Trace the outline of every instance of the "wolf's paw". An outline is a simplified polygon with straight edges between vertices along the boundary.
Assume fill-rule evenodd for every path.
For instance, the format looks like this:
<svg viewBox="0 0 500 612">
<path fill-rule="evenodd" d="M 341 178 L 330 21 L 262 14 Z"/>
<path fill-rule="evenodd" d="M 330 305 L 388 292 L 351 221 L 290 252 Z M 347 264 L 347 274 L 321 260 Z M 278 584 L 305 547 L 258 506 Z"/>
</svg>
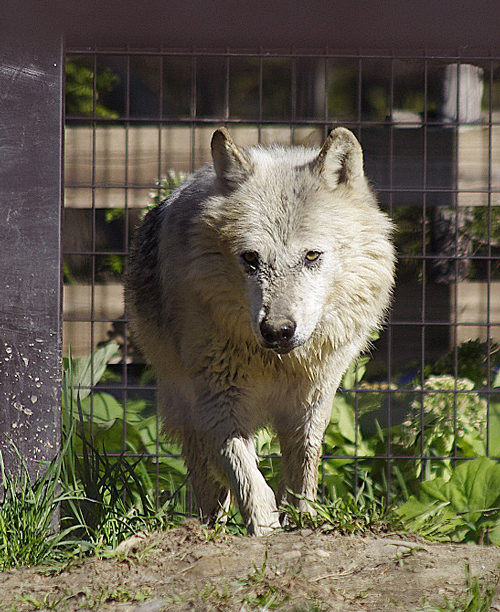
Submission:
<svg viewBox="0 0 500 612">
<path fill-rule="evenodd" d="M 278 520 L 269 525 L 253 525 L 249 526 L 247 530 L 249 535 L 254 536 L 266 536 L 271 534 L 274 530 L 282 528 Z"/>
<path fill-rule="evenodd" d="M 274 510 L 264 517 L 262 513 L 257 517 L 253 517 L 249 524 L 247 526 L 247 531 L 248 535 L 257 536 L 265 536 L 271 534 L 274 530 L 282 528 L 279 519 L 279 514 L 277 510 Z"/>
</svg>

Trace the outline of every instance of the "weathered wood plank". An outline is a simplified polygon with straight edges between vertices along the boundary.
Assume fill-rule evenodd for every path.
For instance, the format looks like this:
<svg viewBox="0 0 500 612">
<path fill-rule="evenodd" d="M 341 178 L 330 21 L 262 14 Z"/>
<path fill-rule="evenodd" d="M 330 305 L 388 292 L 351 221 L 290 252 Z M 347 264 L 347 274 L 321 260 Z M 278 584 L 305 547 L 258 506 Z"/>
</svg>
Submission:
<svg viewBox="0 0 500 612">
<path fill-rule="evenodd" d="M 2 35 L 0 49 L 0 204 L 1 215 L 0 230 L 0 447 L 9 469 L 16 469 L 17 461 L 11 445 L 12 441 L 33 472 L 40 468 L 39 460 L 52 459 L 59 447 L 60 435 L 61 370 L 61 276 L 60 272 L 61 224 L 62 66 L 62 43 L 60 37 L 18 37 L 19 32 L 13 31 L 10 36 Z"/>
</svg>

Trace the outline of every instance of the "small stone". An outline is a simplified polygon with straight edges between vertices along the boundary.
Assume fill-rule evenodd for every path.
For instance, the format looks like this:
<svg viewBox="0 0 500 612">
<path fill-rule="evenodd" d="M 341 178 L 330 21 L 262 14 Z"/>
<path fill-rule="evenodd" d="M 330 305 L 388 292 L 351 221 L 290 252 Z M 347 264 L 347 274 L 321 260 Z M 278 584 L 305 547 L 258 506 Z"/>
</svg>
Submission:
<svg viewBox="0 0 500 612">
<path fill-rule="evenodd" d="M 320 557 L 321 558 L 326 558 L 330 557 L 330 553 L 322 549 L 316 549 L 314 552 L 316 556 Z"/>
</svg>

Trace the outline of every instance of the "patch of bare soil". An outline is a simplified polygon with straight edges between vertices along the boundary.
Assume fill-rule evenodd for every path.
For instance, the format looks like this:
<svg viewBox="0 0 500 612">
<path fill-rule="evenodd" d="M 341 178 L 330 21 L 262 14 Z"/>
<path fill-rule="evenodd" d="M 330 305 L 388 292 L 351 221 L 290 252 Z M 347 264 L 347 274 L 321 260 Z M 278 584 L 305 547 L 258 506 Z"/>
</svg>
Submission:
<svg viewBox="0 0 500 612">
<path fill-rule="evenodd" d="M 304 530 L 288 533 L 278 532 L 263 538 L 221 535 L 205 530 L 196 521 L 189 521 L 183 526 L 164 533 L 135 538 L 121 548 L 112 558 L 78 561 L 56 574 L 49 574 L 39 569 L 21 569 L 0 573 L 0 611 L 18 612 L 37 609 L 52 609 L 70 612 L 87 610 L 135 612 L 240 611 L 276 609 L 296 612 L 329 611 L 342 612 L 363 611 L 370 612 L 415 611 L 425 603 L 443 604 L 444 597 L 455 598 L 465 587 L 465 568 L 468 564 L 472 574 L 494 579 L 500 568 L 500 546 L 486 546 L 438 544 L 396 536 L 366 537 L 332 535 Z M 500 595 L 496 596 L 492 609 L 500 611 Z"/>
</svg>

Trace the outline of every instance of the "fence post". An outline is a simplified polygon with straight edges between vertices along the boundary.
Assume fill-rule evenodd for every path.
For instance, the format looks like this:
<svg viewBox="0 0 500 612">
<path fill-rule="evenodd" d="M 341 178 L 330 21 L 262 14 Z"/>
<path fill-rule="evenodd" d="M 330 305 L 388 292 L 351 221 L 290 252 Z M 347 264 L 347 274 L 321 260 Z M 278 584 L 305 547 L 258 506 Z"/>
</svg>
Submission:
<svg viewBox="0 0 500 612">
<path fill-rule="evenodd" d="M 0 42 L 0 448 L 8 471 L 15 472 L 21 467 L 12 447 L 11 441 L 26 461 L 32 475 L 40 469 L 40 461 L 53 459 L 60 447 L 61 359 L 61 228 L 62 101 L 62 37 L 54 30 L 54 34 L 27 36 L 21 19 L 17 28 L 1 35 Z"/>
</svg>

